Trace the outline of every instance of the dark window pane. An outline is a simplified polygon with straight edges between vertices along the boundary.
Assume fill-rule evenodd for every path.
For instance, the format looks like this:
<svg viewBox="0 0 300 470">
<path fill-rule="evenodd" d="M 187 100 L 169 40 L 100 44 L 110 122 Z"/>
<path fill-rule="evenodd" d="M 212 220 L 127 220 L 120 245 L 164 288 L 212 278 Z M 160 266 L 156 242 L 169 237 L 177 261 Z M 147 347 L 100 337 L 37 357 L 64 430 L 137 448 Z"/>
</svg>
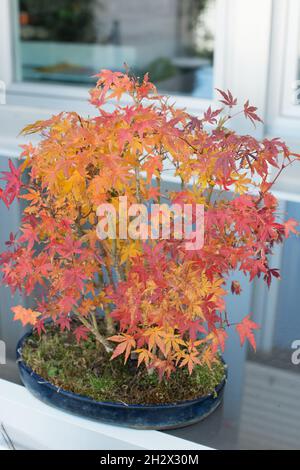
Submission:
<svg viewBox="0 0 300 470">
<path fill-rule="evenodd" d="M 79 83 L 93 83 L 91 76 L 103 68 L 121 70 L 126 62 L 137 76 L 149 71 L 151 79 L 157 84 L 160 90 L 175 94 L 184 94 L 204 98 L 211 98 L 213 85 L 213 63 L 215 16 L 215 0 L 154 0 L 150 2 L 142 0 L 20 0 L 20 40 L 19 51 L 22 80 Z"/>
</svg>

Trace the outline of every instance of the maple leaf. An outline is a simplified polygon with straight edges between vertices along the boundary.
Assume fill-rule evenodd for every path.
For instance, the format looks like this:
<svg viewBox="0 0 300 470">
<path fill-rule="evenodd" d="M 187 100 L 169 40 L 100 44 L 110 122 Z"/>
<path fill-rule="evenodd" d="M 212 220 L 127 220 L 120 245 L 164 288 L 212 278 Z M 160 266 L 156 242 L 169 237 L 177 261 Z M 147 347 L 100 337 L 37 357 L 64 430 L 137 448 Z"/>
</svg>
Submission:
<svg viewBox="0 0 300 470">
<path fill-rule="evenodd" d="M 226 340 L 228 337 L 228 335 L 224 328 L 219 328 L 214 331 L 214 332 L 217 342 L 223 353 L 225 350 L 225 344 Z"/>
<path fill-rule="evenodd" d="M 88 339 L 88 335 L 89 331 L 85 326 L 81 325 L 82 326 L 77 327 L 73 332 L 76 338 L 78 345 L 83 339 L 84 341 Z"/>
<path fill-rule="evenodd" d="M 115 349 L 111 357 L 111 360 L 115 359 L 115 358 L 124 353 L 125 353 L 125 358 L 124 363 L 126 363 L 130 355 L 132 349 L 136 348 L 136 343 L 135 339 L 131 336 L 126 334 L 121 334 L 123 335 L 116 335 L 109 338 L 107 339 L 114 342 L 120 343 Z"/>
<path fill-rule="evenodd" d="M 63 313 L 67 314 L 71 312 L 73 308 L 76 304 L 77 302 L 75 298 L 70 295 L 64 295 L 60 301 L 58 303 L 59 307 L 62 312 Z"/>
<path fill-rule="evenodd" d="M 261 327 L 250 319 L 250 315 L 247 315 L 237 326 L 236 324 L 236 329 L 240 337 L 241 345 L 243 346 L 245 339 L 248 339 L 250 343 L 254 350 L 256 350 L 256 344 L 254 335 L 252 330 L 258 329 Z"/>
<path fill-rule="evenodd" d="M 179 331 L 183 334 L 186 330 L 187 328 L 189 335 L 190 338 L 193 342 L 199 336 L 199 332 L 200 333 L 207 335 L 207 331 L 204 327 L 201 321 L 197 320 L 193 320 L 195 321 L 188 321 L 190 322 L 183 321 L 183 323 L 179 322 Z"/>
<path fill-rule="evenodd" d="M 201 365 L 201 360 L 200 360 L 198 351 L 192 351 L 188 353 L 185 353 L 185 355 L 183 359 L 180 364 L 180 368 L 181 367 L 187 366 L 188 368 L 189 374 L 191 375 L 196 364 L 197 365 Z"/>
<path fill-rule="evenodd" d="M 105 97 L 107 92 L 117 80 L 118 78 L 122 77 L 123 74 L 119 72 L 114 72 L 110 70 L 103 69 L 100 73 L 94 76 L 98 78 L 97 87 L 90 91 L 91 97 L 91 103 L 99 107 L 105 102 Z"/>
<path fill-rule="evenodd" d="M 141 251 L 139 248 L 138 249 L 134 243 L 129 243 L 129 244 L 124 246 L 122 249 L 121 256 L 121 261 L 120 259 L 121 264 L 125 263 L 127 260 L 138 256 L 141 255 Z"/>
<path fill-rule="evenodd" d="M 163 166 L 160 155 L 155 157 L 151 157 L 145 162 L 143 166 L 143 170 L 147 172 L 147 184 L 149 184 L 154 174 L 159 175 L 163 167 Z"/>
<path fill-rule="evenodd" d="M 64 272 L 63 279 L 63 287 L 67 289 L 71 287 L 76 288 L 81 292 L 84 286 L 84 280 L 86 280 L 86 275 L 80 267 L 74 267 L 70 269 L 69 269 Z"/>
<path fill-rule="evenodd" d="M 233 97 L 232 93 L 228 90 L 227 93 L 217 88 L 216 89 L 222 96 L 223 98 L 224 99 L 219 101 L 221 102 L 227 106 L 228 106 L 231 108 L 237 105 L 237 99 Z"/>
<path fill-rule="evenodd" d="M 2 176 L 1 179 L 6 181 L 6 185 L 5 189 L 1 191 L 1 197 L 3 201 L 6 205 L 8 207 L 12 204 L 16 197 L 19 196 L 20 190 L 22 186 L 22 183 L 20 179 L 21 173 L 21 169 L 17 169 L 14 165 L 10 159 L 9 164 L 10 171 L 1 172 Z"/>
<path fill-rule="evenodd" d="M 245 117 L 250 119 L 253 124 L 255 125 L 255 121 L 262 122 L 263 122 L 261 118 L 256 114 L 257 108 L 258 107 L 250 106 L 249 101 L 249 100 L 244 104 L 244 113 Z"/>
<path fill-rule="evenodd" d="M 50 262 L 47 253 L 41 253 L 41 254 L 37 256 L 34 260 L 34 268 L 37 274 L 39 274 L 42 276 L 46 276 L 50 273 L 49 272 L 53 270 L 53 266 Z"/>
<path fill-rule="evenodd" d="M 216 357 L 212 347 L 207 347 L 203 353 L 202 352 L 201 360 L 201 364 L 203 364 L 207 365 L 208 368 L 211 369 L 213 364 L 216 360 Z"/>
<path fill-rule="evenodd" d="M 22 228 L 21 229 L 23 233 L 23 234 L 19 239 L 21 243 L 26 242 L 28 243 L 28 248 L 30 251 L 33 247 L 35 242 L 38 242 L 38 237 L 35 228 L 33 227 L 29 224 L 24 224 Z"/>
<path fill-rule="evenodd" d="M 235 192 L 241 194 L 243 194 L 247 192 L 249 185 L 250 184 L 252 183 L 251 179 L 245 177 L 245 175 L 241 175 L 236 179 L 234 179 L 233 183 L 235 186 Z"/>
<path fill-rule="evenodd" d="M 138 367 L 143 363 L 145 363 L 146 366 L 149 366 L 150 363 L 153 358 L 153 354 L 148 350 L 143 348 L 142 349 L 138 349 L 134 351 L 134 352 L 138 354 Z"/>
<path fill-rule="evenodd" d="M 70 331 L 71 327 L 71 319 L 66 315 L 61 315 L 57 320 L 56 318 L 56 322 L 59 326 L 61 330 L 62 331 L 66 330 Z"/>
<path fill-rule="evenodd" d="M 218 117 L 222 110 L 223 109 L 218 109 L 212 112 L 211 105 L 204 114 L 204 121 L 209 123 L 210 124 L 215 124 L 217 121 L 217 115 Z"/>
<path fill-rule="evenodd" d="M 159 187 L 153 186 L 151 186 L 148 190 L 148 195 L 147 193 L 148 199 L 152 199 L 157 200 L 161 195 Z"/>
<path fill-rule="evenodd" d="M 26 326 L 27 324 L 34 325 L 37 323 L 37 320 L 41 313 L 33 311 L 32 309 L 28 309 L 21 306 L 16 306 L 11 309 L 15 315 L 13 320 L 19 320 L 21 321 L 23 326 Z"/>
<path fill-rule="evenodd" d="M 144 76 L 142 84 L 138 87 L 137 92 L 140 99 L 141 99 L 148 96 L 150 93 L 154 93 L 156 92 L 156 88 L 153 83 L 152 84 L 149 80 L 149 75 L 147 72 Z"/>
<path fill-rule="evenodd" d="M 235 171 L 235 162 L 233 153 L 230 151 L 224 151 L 217 155 L 217 157 L 215 165 L 215 169 L 219 171 L 224 175 L 225 179 L 229 177 L 232 171 Z M 231 184 L 235 181 L 231 180 L 230 180 L 229 184 Z"/>
<path fill-rule="evenodd" d="M 39 192 L 32 189 L 29 189 L 28 193 L 19 196 L 21 197 L 19 198 L 30 201 L 31 205 L 36 205 L 40 202 L 41 198 L 40 194 Z"/>
<path fill-rule="evenodd" d="M 42 333 L 46 333 L 45 324 L 45 320 L 42 318 L 37 320 L 34 326 L 35 330 L 37 331 L 39 336 L 41 336 Z"/>
<path fill-rule="evenodd" d="M 57 252 L 62 256 L 66 258 L 72 258 L 74 255 L 83 253 L 82 252 L 82 245 L 80 240 L 74 240 L 69 234 L 63 241 L 60 245 L 57 246 Z"/>
<path fill-rule="evenodd" d="M 167 359 L 165 360 L 159 359 L 161 358 L 156 357 L 151 365 L 151 367 L 153 366 L 158 371 L 159 381 L 161 381 L 165 375 L 167 379 L 170 379 L 171 374 L 176 370 L 172 361 Z"/>
<path fill-rule="evenodd" d="M 166 357 L 171 351 L 178 351 L 180 348 L 180 346 L 185 346 L 186 344 L 184 340 L 180 338 L 180 336 L 175 334 L 171 330 L 171 332 L 165 334 L 164 339 L 164 353 Z"/>
<path fill-rule="evenodd" d="M 131 129 L 129 128 L 126 129 L 124 128 L 118 130 L 118 141 L 121 149 L 123 148 L 125 143 L 129 143 L 132 141 L 133 137 L 133 133 Z"/>
<path fill-rule="evenodd" d="M 292 233 L 297 234 L 299 233 L 297 229 L 295 228 L 300 224 L 294 219 L 290 219 L 284 223 L 285 237 L 288 238 L 291 232 Z"/>
<path fill-rule="evenodd" d="M 9 247 L 13 247 L 15 245 L 16 241 L 16 237 L 11 231 L 10 235 L 9 240 L 5 242 L 5 245 Z"/>
<path fill-rule="evenodd" d="M 271 285 L 272 277 L 274 277 L 278 279 L 280 279 L 280 274 L 279 269 L 274 269 L 268 269 L 267 273 L 265 274 L 264 278 L 269 288 Z"/>
<path fill-rule="evenodd" d="M 148 343 L 148 347 L 151 352 L 155 346 L 158 346 L 161 351 L 165 356 L 165 349 L 166 351 L 165 344 L 165 332 L 161 329 L 163 328 L 155 327 L 146 331 L 142 334 L 147 338 Z"/>
</svg>

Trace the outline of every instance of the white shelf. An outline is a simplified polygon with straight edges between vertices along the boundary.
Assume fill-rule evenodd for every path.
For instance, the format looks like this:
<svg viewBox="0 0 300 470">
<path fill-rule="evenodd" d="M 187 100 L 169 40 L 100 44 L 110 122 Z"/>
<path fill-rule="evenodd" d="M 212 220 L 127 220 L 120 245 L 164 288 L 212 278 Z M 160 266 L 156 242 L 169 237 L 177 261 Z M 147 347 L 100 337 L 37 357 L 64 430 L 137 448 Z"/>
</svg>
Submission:
<svg viewBox="0 0 300 470">
<path fill-rule="evenodd" d="M 186 440 L 180 439 L 170 435 L 156 431 L 142 431 L 126 428 L 112 426 L 78 417 L 48 406 L 35 398 L 23 387 L 0 379 L 0 421 L 4 426 L 9 436 L 17 449 L 52 450 L 133 450 L 141 449 L 146 450 L 208 450 L 208 448 Z"/>
</svg>

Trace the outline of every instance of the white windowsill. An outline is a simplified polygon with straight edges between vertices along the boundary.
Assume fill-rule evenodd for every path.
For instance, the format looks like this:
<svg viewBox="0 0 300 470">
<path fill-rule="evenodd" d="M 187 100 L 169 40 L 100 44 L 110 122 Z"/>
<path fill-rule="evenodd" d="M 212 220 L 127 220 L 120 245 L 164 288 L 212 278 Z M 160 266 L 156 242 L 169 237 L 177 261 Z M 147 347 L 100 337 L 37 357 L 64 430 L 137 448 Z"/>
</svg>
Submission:
<svg viewBox="0 0 300 470">
<path fill-rule="evenodd" d="M 150 450 L 210 450 L 207 447 L 157 431 L 141 431 L 127 428 L 117 427 L 75 416 L 46 405 L 35 398 L 23 387 L 0 379 L 0 420 L 17 449 L 24 448 L 38 450 L 48 449 L 53 450 L 109 450 L 118 449 L 135 450 L 139 449 Z"/>
<path fill-rule="evenodd" d="M 80 86 L 76 85 L 26 82 L 14 82 L 8 87 L 7 91 L 8 103 L 20 106 L 37 106 L 46 109 L 52 109 L 58 106 L 59 110 L 68 108 L 73 106 L 76 111 L 86 111 L 96 109 L 88 104 L 89 92 L 93 85 L 84 85 Z M 171 95 L 166 91 L 161 91 L 162 95 L 169 96 L 169 103 L 176 103 L 176 108 L 185 108 L 192 114 L 200 114 L 213 104 L 213 97 L 212 100 L 180 94 Z M 120 104 L 126 105 L 132 103 L 132 99 L 128 96 L 123 96 Z M 116 104 L 115 100 L 110 104 Z"/>
</svg>

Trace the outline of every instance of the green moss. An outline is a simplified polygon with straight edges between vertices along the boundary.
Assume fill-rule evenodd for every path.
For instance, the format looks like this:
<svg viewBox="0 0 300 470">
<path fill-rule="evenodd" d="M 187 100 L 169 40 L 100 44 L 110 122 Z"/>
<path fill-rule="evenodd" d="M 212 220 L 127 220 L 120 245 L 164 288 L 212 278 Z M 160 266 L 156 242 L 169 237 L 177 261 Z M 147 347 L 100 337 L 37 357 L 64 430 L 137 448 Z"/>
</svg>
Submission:
<svg viewBox="0 0 300 470">
<path fill-rule="evenodd" d="M 47 328 L 47 333 L 40 337 L 36 334 L 29 338 L 23 348 L 23 359 L 35 372 L 55 385 L 63 389 L 84 395 L 99 401 L 110 401 L 132 404 L 170 403 L 197 398 L 214 392 L 216 386 L 220 383 L 224 376 L 224 364 L 220 361 L 216 362 L 210 370 L 207 366 L 196 366 L 191 377 L 185 368 L 177 370 L 169 380 L 159 381 L 156 373 L 149 374 L 143 366 L 137 369 L 136 364 L 129 361 L 125 366 L 120 358 L 110 361 L 97 346 L 92 337 L 78 345 L 75 340 L 74 336 L 68 332 L 61 333 L 55 327 Z"/>
</svg>

